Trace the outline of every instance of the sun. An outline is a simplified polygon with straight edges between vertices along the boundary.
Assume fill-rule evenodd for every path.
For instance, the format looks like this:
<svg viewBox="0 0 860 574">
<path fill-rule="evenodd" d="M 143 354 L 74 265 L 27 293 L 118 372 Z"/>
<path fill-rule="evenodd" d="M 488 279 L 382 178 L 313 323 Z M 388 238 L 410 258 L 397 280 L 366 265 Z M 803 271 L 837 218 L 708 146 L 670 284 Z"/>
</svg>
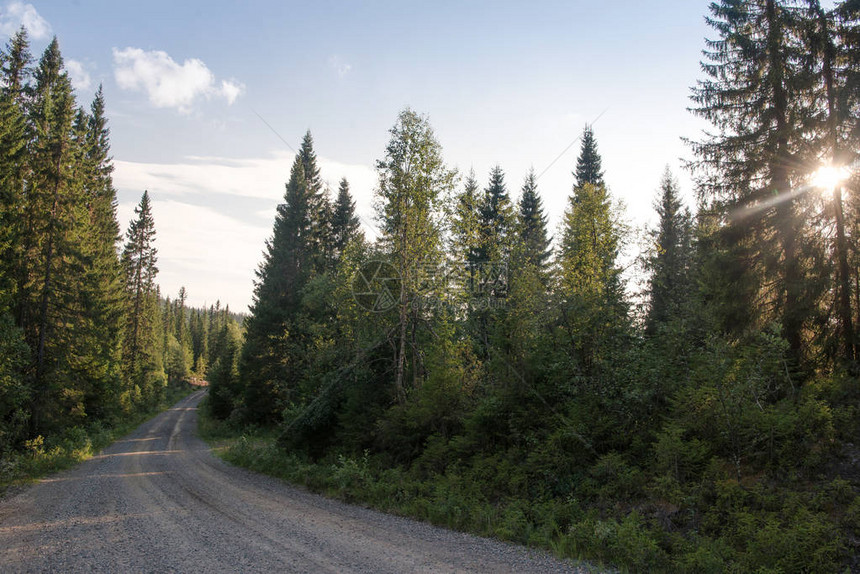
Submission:
<svg viewBox="0 0 860 574">
<path fill-rule="evenodd" d="M 848 171 L 845 167 L 829 165 L 825 165 L 818 169 L 812 176 L 812 182 L 814 186 L 830 193 L 845 180 L 849 175 Z"/>
</svg>

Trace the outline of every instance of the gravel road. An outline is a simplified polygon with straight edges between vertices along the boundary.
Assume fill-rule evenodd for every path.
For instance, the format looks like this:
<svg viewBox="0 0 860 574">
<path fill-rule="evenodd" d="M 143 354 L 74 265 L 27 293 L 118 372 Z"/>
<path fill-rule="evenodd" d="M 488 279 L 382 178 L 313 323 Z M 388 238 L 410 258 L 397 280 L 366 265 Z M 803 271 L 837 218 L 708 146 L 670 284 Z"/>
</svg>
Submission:
<svg viewBox="0 0 860 574">
<path fill-rule="evenodd" d="M 230 466 L 211 454 L 207 445 L 195 436 L 197 406 L 206 391 L 197 391 L 75 469 L 50 477 L 0 502 L 0 572 L 366 572 L 370 573 L 435 572 L 578 572 L 577 566 L 540 553 L 329 500 L 286 485 L 280 481 Z"/>
</svg>

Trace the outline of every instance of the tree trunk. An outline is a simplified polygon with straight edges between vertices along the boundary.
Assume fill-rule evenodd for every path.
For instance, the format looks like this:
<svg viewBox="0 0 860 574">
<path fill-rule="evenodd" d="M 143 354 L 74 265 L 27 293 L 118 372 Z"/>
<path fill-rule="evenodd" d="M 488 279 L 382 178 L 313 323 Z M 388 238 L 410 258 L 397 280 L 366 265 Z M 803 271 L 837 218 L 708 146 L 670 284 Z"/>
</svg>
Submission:
<svg viewBox="0 0 860 574">
<path fill-rule="evenodd" d="M 848 247 L 845 234 L 842 194 L 842 187 L 838 184 L 833 191 L 833 202 L 835 214 L 837 235 L 836 244 L 838 283 L 838 293 L 837 312 L 840 324 L 844 359 L 850 363 L 854 361 L 856 356 L 851 306 L 851 277 L 848 262 Z M 838 123 L 833 65 L 836 55 L 827 17 L 818 5 L 818 13 L 821 36 L 824 42 L 823 53 L 823 79 L 828 105 L 828 127 L 831 151 L 832 165 L 837 166 L 841 160 L 841 156 L 838 135 Z"/>
<path fill-rule="evenodd" d="M 405 404 L 406 398 L 404 386 L 408 314 L 407 315 L 407 290 L 409 286 L 408 260 L 407 252 L 408 246 L 408 217 L 404 199 L 401 191 L 400 206 L 400 214 L 403 219 L 399 239 L 399 268 L 401 283 L 401 288 L 399 304 L 399 346 L 397 356 L 396 379 L 395 384 L 396 398 L 399 404 Z"/>
<path fill-rule="evenodd" d="M 801 281 L 802 275 L 797 256 L 797 224 L 794 206 L 795 200 L 791 198 L 790 181 L 788 171 L 790 157 L 788 137 L 788 97 L 785 86 L 785 64 L 782 52 L 783 43 L 782 28 L 776 11 L 775 0 L 766 0 L 766 15 L 768 22 L 768 32 L 767 49 L 770 63 L 769 80 L 773 95 L 773 110 L 776 120 L 777 138 L 774 157 L 770 158 L 771 183 L 776 193 L 787 198 L 776 207 L 777 229 L 781 249 L 783 253 L 783 266 L 781 292 L 783 334 L 789 345 L 792 358 L 799 364 L 801 357 L 803 314 L 801 306 L 802 288 Z"/>
<path fill-rule="evenodd" d="M 849 363 L 854 361 L 856 357 L 850 295 L 851 297 L 850 272 L 847 253 L 847 243 L 845 233 L 841 186 L 836 186 L 833 199 L 835 205 L 836 215 L 837 243 L 837 258 L 839 278 L 839 298 L 838 311 L 842 332 L 842 339 L 845 358 Z"/>
</svg>

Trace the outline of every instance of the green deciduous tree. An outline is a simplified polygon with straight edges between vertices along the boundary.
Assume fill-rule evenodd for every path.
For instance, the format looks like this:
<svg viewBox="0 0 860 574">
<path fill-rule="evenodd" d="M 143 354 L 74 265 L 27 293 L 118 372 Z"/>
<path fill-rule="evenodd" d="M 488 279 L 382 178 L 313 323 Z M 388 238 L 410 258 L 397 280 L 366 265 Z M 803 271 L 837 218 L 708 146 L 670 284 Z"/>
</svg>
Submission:
<svg viewBox="0 0 860 574">
<path fill-rule="evenodd" d="M 402 287 L 397 307 L 398 315 L 395 362 L 395 393 L 401 403 L 406 400 L 407 336 L 417 328 L 410 297 L 418 292 L 418 269 L 427 265 L 437 265 L 441 262 L 442 216 L 442 203 L 453 188 L 455 173 L 447 168 L 442 157 L 441 148 L 427 119 L 408 108 L 399 114 L 397 122 L 390 130 L 390 139 L 383 159 L 377 162 L 378 184 L 376 193 L 379 201 L 378 214 L 382 229 L 385 248 L 391 254 L 393 262 L 400 276 Z"/>
</svg>

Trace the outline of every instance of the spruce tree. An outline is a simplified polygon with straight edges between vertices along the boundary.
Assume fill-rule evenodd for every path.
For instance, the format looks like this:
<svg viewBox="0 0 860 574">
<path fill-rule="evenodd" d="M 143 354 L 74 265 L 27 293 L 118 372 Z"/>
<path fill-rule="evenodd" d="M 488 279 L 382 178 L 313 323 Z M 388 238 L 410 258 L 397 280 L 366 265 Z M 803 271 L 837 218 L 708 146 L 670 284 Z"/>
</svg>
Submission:
<svg viewBox="0 0 860 574">
<path fill-rule="evenodd" d="M 26 268 L 22 242 L 25 232 L 23 217 L 26 201 L 24 184 L 26 177 L 28 132 L 25 113 L 20 93 L 26 79 L 25 71 L 30 59 L 25 31 L 21 29 L 10 41 L 5 50 L 0 50 L 0 457 L 4 456 L 25 438 L 30 424 L 32 401 L 32 386 L 25 375 L 26 366 L 31 362 L 30 350 L 25 343 L 23 333 L 14 320 L 22 303 L 23 291 L 20 286 L 20 275 Z"/>
<path fill-rule="evenodd" d="M 59 358 L 72 356 L 69 346 L 73 339 L 71 328 L 78 320 L 73 314 L 74 303 L 70 300 L 77 290 L 75 269 L 79 261 L 76 237 L 83 219 L 80 182 L 75 179 L 75 166 L 80 153 L 73 132 L 75 104 L 70 80 L 63 68 L 63 61 L 56 37 L 46 49 L 35 71 L 35 93 L 30 113 L 35 139 L 31 145 L 32 171 L 29 183 L 28 207 L 30 216 L 24 244 L 27 249 L 31 279 L 28 283 L 27 320 L 23 325 L 35 354 L 35 384 L 34 427 L 39 428 L 43 424 L 59 423 L 62 410 L 79 410 L 77 393 L 66 393 L 70 403 L 62 405 L 50 397 L 52 382 L 67 373 L 68 364 Z"/>
<path fill-rule="evenodd" d="M 350 193 L 348 180 L 344 177 L 339 183 L 338 194 L 334 205 L 331 225 L 332 231 L 332 245 L 334 257 L 337 259 L 341 257 L 347 245 L 352 241 L 362 236 L 359 219 L 355 212 L 356 204 Z"/>
<path fill-rule="evenodd" d="M 572 356 L 577 357 L 581 367 L 588 371 L 597 366 L 603 353 L 613 346 L 604 344 L 612 340 L 613 345 L 620 345 L 620 331 L 626 327 L 627 311 L 621 278 L 621 270 L 617 263 L 624 231 L 613 208 L 610 196 L 604 184 L 594 184 L 583 178 L 583 184 L 577 182 L 564 215 L 562 226 L 563 230 L 559 256 L 559 307 L 562 313 L 562 321 L 572 346 Z M 599 170 L 600 160 L 593 137 L 584 137 L 578 165 L 589 165 Z"/>
<path fill-rule="evenodd" d="M 479 206 L 481 199 L 481 191 L 473 168 L 466 177 L 462 191 L 456 195 L 455 200 L 452 221 L 452 251 L 456 265 L 472 267 L 480 260 L 480 221 Z"/>
<path fill-rule="evenodd" d="M 272 238 L 267 242 L 263 261 L 258 269 L 250 315 L 246 322 L 246 340 L 242 353 L 240 368 L 245 389 L 246 418 L 265 423 L 276 422 L 302 375 L 301 370 L 295 362 L 301 359 L 301 336 L 296 320 L 300 313 L 302 292 L 322 258 L 318 232 L 320 228 L 315 222 L 319 214 L 312 211 L 320 207 L 319 193 L 314 191 L 318 179 L 310 134 L 307 134 L 301 151 L 294 160 L 283 203 L 278 206 Z M 310 182 L 305 175 L 305 165 L 308 165 L 312 175 Z"/>
<path fill-rule="evenodd" d="M 308 253 L 310 257 L 312 273 L 324 273 L 329 266 L 331 255 L 330 251 L 332 232 L 331 226 L 332 220 L 332 207 L 329 195 L 324 187 L 317 161 L 317 157 L 314 147 L 312 133 L 308 130 L 303 139 L 298 156 L 302 164 L 303 171 L 305 200 L 307 204 L 307 210 L 306 215 L 309 227 L 308 232 Z"/>
<path fill-rule="evenodd" d="M 481 261 L 497 263 L 507 263 L 510 252 L 514 222 L 514 212 L 504 180 L 504 172 L 498 165 L 491 169 L 489 183 L 478 205 L 479 225 L 479 257 Z"/>
<path fill-rule="evenodd" d="M 36 223 L 36 209 L 32 193 L 25 192 L 25 184 L 29 175 L 32 157 L 27 148 L 33 138 L 29 117 L 30 106 L 32 102 L 30 82 L 32 71 L 30 67 L 32 60 L 26 31 L 23 27 L 13 36 L 0 56 L 0 69 L 2 76 L 0 83 L 0 113 L 2 117 L 0 180 L 3 208 L 3 220 L 0 224 L 0 244 L 5 251 L 0 258 L 0 266 L 6 270 L 7 282 L 12 281 L 15 295 L 12 300 L 12 312 L 17 326 L 22 328 L 29 325 L 28 313 L 32 312 L 31 297 L 31 284 L 35 256 L 33 243 L 35 239 L 32 231 Z"/>
<path fill-rule="evenodd" d="M 612 211 L 611 199 L 605 188 L 587 183 L 578 189 L 564 216 L 560 258 L 562 283 L 568 292 L 580 294 L 587 297 L 602 297 L 618 279 L 620 271 L 616 264 L 622 237 L 621 230 Z"/>
<path fill-rule="evenodd" d="M 242 344 L 241 332 L 238 326 L 234 321 L 225 319 L 218 321 L 221 325 L 217 335 L 218 343 L 212 347 L 216 350 L 208 377 L 210 385 L 210 407 L 212 415 L 220 420 L 228 418 L 241 399 L 238 367 Z"/>
<path fill-rule="evenodd" d="M 124 345 L 124 363 L 128 374 L 133 384 L 140 384 L 148 371 L 157 372 L 157 367 L 162 361 L 156 360 L 155 355 L 163 347 L 156 342 L 157 311 L 157 287 L 154 281 L 158 271 L 157 265 L 157 250 L 154 243 L 156 235 L 155 225 L 148 191 L 144 191 L 141 201 L 135 209 L 135 218 L 129 224 L 122 260 L 128 303 L 127 320 Z"/>
<path fill-rule="evenodd" d="M 737 308 L 723 328 L 738 331 L 774 320 L 780 321 L 793 358 L 802 359 L 803 331 L 818 304 L 821 293 L 809 274 L 813 261 L 821 259 L 814 237 L 810 234 L 801 215 L 813 198 L 797 192 L 798 183 L 807 176 L 802 150 L 809 149 L 806 140 L 811 112 L 814 75 L 807 73 L 808 50 L 803 47 L 800 27 L 804 21 L 795 3 L 778 0 L 722 0 L 711 4 L 709 22 L 719 37 L 708 41 L 702 66 L 706 76 L 693 90 L 694 112 L 719 129 L 693 145 L 699 187 L 710 208 L 722 214 L 724 222 L 718 229 L 717 242 L 727 254 L 722 268 L 735 267 L 731 274 L 750 277 L 742 282 L 755 288 L 746 292 L 725 288 L 732 300 L 725 302 L 726 309 Z"/>
<path fill-rule="evenodd" d="M 574 174 L 575 178 L 575 187 L 583 187 L 586 183 L 599 187 L 605 185 L 603 178 L 602 161 L 597 149 L 597 145 L 594 137 L 593 128 L 589 125 L 585 125 L 581 139 L 581 149 Z"/>
<path fill-rule="evenodd" d="M 11 312 L 21 295 L 18 291 L 26 263 L 22 245 L 25 230 L 24 219 L 26 200 L 24 189 L 27 165 L 28 128 L 25 113 L 18 98 L 22 84 L 22 72 L 30 58 L 27 48 L 26 33 L 22 30 L 12 38 L 5 50 L 0 50 L 0 125 L 0 310 Z"/>
<path fill-rule="evenodd" d="M 174 298 L 172 313 L 165 313 L 165 330 L 169 332 L 165 349 L 165 370 L 170 380 L 186 380 L 193 366 L 193 354 L 189 323 L 189 311 L 186 306 L 187 292 L 183 285 L 175 299 Z M 171 304 L 167 303 L 164 307 L 169 308 Z M 171 318 L 173 322 L 168 322 Z"/>
<path fill-rule="evenodd" d="M 693 228 L 692 218 L 688 210 L 684 208 L 679 195 L 678 185 L 667 166 L 662 179 L 656 209 L 659 216 L 659 223 L 657 228 L 650 233 L 654 243 L 654 252 L 649 259 L 647 266 L 651 274 L 649 282 L 649 305 L 646 320 L 646 330 L 653 335 L 659 326 L 680 318 L 685 310 L 685 304 L 693 295 L 691 276 Z"/>
<path fill-rule="evenodd" d="M 209 344 L 210 316 L 204 307 L 204 309 L 194 309 L 192 316 L 191 328 L 192 354 L 192 363 L 195 376 L 205 378 L 208 366 Z"/>
<path fill-rule="evenodd" d="M 22 106 L 26 105 L 29 93 L 28 80 L 31 72 L 30 67 L 32 61 L 26 29 L 22 26 L 10 39 L 0 61 L 0 70 L 2 74 L 3 81 L 0 87 L 0 92 Z"/>
<path fill-rule="evenodd" d="M 805 28 L 805 44 L 814 58 L 814 70 L 819 77 L 814 93 L 821 103 L 818 114 L 814 116 L 817 140 L 808 171 L 812 174 L 824 164 L 837 169 L 844 169 L 854 161 L 854 150 L 860 142 L 860 120 L 856 114 L 860 109 L 860 94 L 858 90 L 860 75 L 856 68 L 860 61 L 857 53 L 860 46 L 860 3 L 847 1 L 829 11 L 824 10 L 819 0 L 806 0 L 810 23 Z M 846 222 L 842 181 L 833 187 L 830 205 L 836 230 L 833 246 L 835 263 L 836 287 L 833 298 L 839 325 L 837 336 L 843 361 L 851 365 L 856 358 L 856 345 L 852 307 L 852 272 L 850 262 L 850 239 Z"/>
<path fill-rule="evenodd" d="M 116 192 L 113 186 L 111 174 L 113 170 L 109 154 L 109 132 L 104 112 L 104 97 L 99 88 L 89 114 L 79 109 L 74 128 L 78 152 L 76 182 L 81 187 L 79 200 L 81 204 L 84 229 L 77 233 L 76 252 L 80 258 L 78 276 L 80 284 L 70 300 L 77 315 L 71 351 L 75 358 L 75 378 L 83 383 L 84 401 L 88 416 L 102 417 L 115 400 L 120 389 L 121 369 L 121 337 L 125 307 L 121 272 L 116 247 L 119 236 L 119 228 L 116 217 Z"/>
<path fill-rule="evenodd" d="M 517 218 L 518 230 L 518 239 L 523 247 L 523 255 L 525 262 L 535 267 L 539 270 L 545 270 L 551 253 L 551 241 L 547 234 L 547 218 L 544 212 L 542 200 L 537 190 L 537 185 L 534 171 L 532 168 L 526 176 L 522 189 L 522 193 L 519 202 Z"/>
</svg>

